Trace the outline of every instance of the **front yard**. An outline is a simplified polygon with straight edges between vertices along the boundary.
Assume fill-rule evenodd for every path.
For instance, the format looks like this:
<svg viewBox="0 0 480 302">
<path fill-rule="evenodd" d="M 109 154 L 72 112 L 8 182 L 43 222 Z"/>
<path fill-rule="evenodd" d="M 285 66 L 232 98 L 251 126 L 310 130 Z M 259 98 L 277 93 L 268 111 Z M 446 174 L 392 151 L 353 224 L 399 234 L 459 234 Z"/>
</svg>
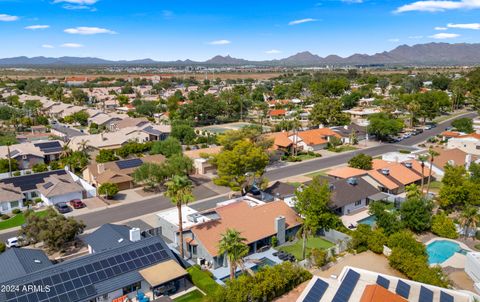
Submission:
<svg viewBox="0 0 480 302">
<path fill-rule="evenodd" d="M 176 298 L 172 301 L 179 302 L 198 302 L 203 300 L 204 296 L 199 290 L 194 290 L 186 294 Z"/>
<path fill-rule="evenodd" d="M 0 222 L 0 230 L 3 230 L 11 228 L 20 226 L 25 223 L 25 220 L 24 213 L 20 213 L 6 220 Z M 45 210 L 41 211 L 35 212 L 35 215 L 41 217 L 46 215 L 46 211 Z"/>
<path fill-rule="evenodd" d="M 325 250 L 335 245 L 331 242 L 326 240 L 320 237 L 312 237 L 308 238 L 306 246 L 306 254 L 308 255 L 309 251 L 314 248 L 319 249 Z M 303 260 L 302 253 L 302 248 L 303 242 L 301 238 L 294 243 L 290 245 L 286 245 L 276 248 L 279 250 L 292 254 L 295 258 L 299 260 Z"/>
</svg>

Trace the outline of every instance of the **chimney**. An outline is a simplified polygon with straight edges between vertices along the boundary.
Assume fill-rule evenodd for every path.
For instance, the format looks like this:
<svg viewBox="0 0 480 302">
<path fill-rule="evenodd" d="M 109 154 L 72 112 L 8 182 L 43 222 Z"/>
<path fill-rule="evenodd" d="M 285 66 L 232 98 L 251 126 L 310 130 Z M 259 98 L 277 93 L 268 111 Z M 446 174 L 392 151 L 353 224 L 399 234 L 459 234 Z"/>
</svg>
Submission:
<svg viewBox="0 0 480 302">
<path fill-rule="evenodd" d="M 285 217 L 283 216 L 279 216 L 275 218 L 274 225 L 276 233 L 277 241 L 278 241 L 278 245 L 285 243 L 286 238 L 285 234 L 286 228 Z"/>
<path fill-rule="evenodd" d="M 98 162 L 97 167 L 98 174 L 100 174 L 104 172 L 105 172 L 105 168 L 103 163 L 99 163 Z"/>
<path fill-rule="evenodd" d="M 129 230 L 129 238 L 131 242 L 133 242 L 140 241 L 141 237 L 140 230 L 139 228 L 133 228 Z"/>
</svg>

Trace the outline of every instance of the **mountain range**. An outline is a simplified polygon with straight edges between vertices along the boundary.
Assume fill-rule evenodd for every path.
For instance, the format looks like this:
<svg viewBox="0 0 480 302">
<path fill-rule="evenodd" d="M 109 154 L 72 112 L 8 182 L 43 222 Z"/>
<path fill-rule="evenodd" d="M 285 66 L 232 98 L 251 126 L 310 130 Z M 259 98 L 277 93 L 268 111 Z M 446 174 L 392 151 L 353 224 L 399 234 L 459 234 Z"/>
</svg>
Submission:
<svg viewBox="0 0 480 302">
<path fill-rule="evenodd" d="M 181 66 L 203 65 L 216 66 L 284 66 L 294 67 L 335 65 L 339 66 L 352 65 L 465 65 L 480 64 L 480 43 L 474 44 L 460 43 L 456 44 L 444 43 L 429 43 L 410 46 L 406 45 L 399 46 L 392 50 L 371 55 L 365 54 L 356 54 L 346 57 L 341 57 L 337 55 L 332 55 L 321 57 L 306 51 L 281 59 L 261 61 L 254 61 L 218 55 L 203 62 L 188 60 L 166 61 L 157 61 L 150 59 L 112 61 L 94 57 L 61 57 L 57 58 L 38 56 L 40 57 L 28 57 L 24 56 L 0 59 L 0 66 L 4 67 L 45 66 L 82 66 L 93 65 L 98 66 L 129 65 L 144 66 L 148 65 Z"/>
</svg>

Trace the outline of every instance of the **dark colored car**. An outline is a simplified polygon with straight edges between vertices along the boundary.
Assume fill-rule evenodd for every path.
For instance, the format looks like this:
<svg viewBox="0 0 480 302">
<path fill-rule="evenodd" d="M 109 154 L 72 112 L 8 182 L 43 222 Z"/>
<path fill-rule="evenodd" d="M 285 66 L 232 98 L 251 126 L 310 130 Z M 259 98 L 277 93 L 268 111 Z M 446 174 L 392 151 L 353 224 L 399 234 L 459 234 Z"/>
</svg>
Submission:
<svg viewBox="0 0 480 302">
<path fill-rule="evenodd" d="M 72 209 L 68 206 L 66 202 L 60 202 L 56 204 L 55 203 L 55 208 L 56 208 L 58 212 L 64 214 L 72 211 Z"/>
<path fill-rule="evenodd" d="M 75 209 L 80 209 L 86 207 L 85 202 L 84 204 L 81 200 L 77 199 L 75 199 L 70 201 L 70 206 L 74 208 Z"/>
</svg>

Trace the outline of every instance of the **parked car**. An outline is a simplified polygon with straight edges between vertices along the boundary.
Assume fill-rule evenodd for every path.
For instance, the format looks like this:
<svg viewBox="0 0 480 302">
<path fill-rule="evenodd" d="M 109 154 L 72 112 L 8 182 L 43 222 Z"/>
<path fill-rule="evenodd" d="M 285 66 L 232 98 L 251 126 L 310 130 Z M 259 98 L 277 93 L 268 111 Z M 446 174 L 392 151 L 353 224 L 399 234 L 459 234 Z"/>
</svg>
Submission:
<svg viewBox="0 0 480 302">
<path fill-rule="evenodd" d="M 80 209 L 86 207 L 85 203 L 84 203 L 79 199 L 75 199 L 70 201 L 70 206 L 74 208 L 75 209 Z"/>
<path fill-rule="evenodd" d="M 28 242 L 21 236 L 17 236 L 19 237 L 12 237 L 7 239 L 5 243 L 6 247 L 11 248 L 17 248 L 28 245 Z"/>
<path fill-rule="evenodd" d="M 55 203 L 55 207 L 59 213 L 64 214 L 72 211 L 72 209 L 68 206 L 66 202 L 60 202 L 56 204 Z"/>
</svg>

